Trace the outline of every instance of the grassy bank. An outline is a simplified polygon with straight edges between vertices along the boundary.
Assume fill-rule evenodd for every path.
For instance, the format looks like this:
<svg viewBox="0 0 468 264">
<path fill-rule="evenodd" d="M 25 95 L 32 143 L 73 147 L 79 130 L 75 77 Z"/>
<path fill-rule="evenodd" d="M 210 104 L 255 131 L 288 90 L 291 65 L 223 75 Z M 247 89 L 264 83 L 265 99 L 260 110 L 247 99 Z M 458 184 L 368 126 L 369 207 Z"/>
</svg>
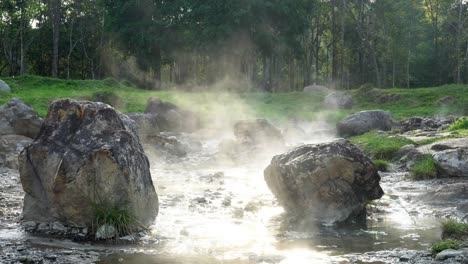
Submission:
<svg viewBox="0 0 468 264">
<path fill-rule="evenodd" d="M 297 119 L 310 120 L 321 118 L 333 122 L 352 112 L 370 109 L 381 109 L 391 111 L 397 119 L 418 115 L 453 114 L 468 114 L 468 86 L 460 85 L 451 85 L 434 88 L 406 89 L 395 89 L 383 90 L 389 94 L 397 94 L 401 96 L 400 100 L 389 103 L 379 103 L 373 102 L 373 98 L 368 98 L 364 95 L 358 96 L 358 91 L 350 91 L 356 96 L 353 110 L 337 111 L 324 110 L 323 105 L 324 94 L 311 94 L 299 92 L 270 94 L 266 93 L 231 94 L 225 93 L 157 91 L 150 91 L 138 89 L 128 82 L 120 82 L 113 79 L 99 80 L 64 80 L 32 76 L 22 76 L 15 78 L 3 78 L 11 87 L 14 92 L 6 94 L 0 94 L 0 105 L 6 102 L 13 97 L 19 97 L 31 105 L 42 115 L 46 114 L 49 102 L 61 98 L 92 99 L 94 94 L 98 92 L 111 92 L 122 98 L 122 104 L 116 108 L 123 112 L 139 112 L 144 111 L 148 97 L 157 97 L 197 112 L 224 115 L 236 115 L 250 117 L 262 117 L 278 121 L 282 121 L 293 118 Z M 458 101 L 449 105 L 441 105 L 436 102 L 446 96 L 453 96 Z"/>
</svg>

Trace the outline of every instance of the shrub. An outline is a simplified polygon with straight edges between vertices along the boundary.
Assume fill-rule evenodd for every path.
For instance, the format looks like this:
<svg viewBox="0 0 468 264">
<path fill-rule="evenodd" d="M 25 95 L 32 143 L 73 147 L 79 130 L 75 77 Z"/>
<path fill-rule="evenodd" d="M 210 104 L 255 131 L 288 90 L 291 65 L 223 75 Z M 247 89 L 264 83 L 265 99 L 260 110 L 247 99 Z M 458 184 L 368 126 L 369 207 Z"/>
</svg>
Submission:
<svg viewBox="0 0 468 264">
<path fill-rule="evenodd" d="M 354 137 L 350 138 L 351 142 L 358 145 L 363 148 L 364 151 L 376 159 L 385 160 L 391 160 L 395 155 L 400 148 L 406 145 L 415 144 L 415 142 L 406 138 L 399 136 L 390 136 L 384 133 L 380 134 L 374 131 L 371 131 L 359 136 Z"/>
<path fill-rule="evenodd" d="M 468 129 L 468 117 L 461 117 L 455 122 L 452 125 L 451 124 L 447 130 L 449 131 L 453 131 L 465 129 Z"/>
<path fill-rule="evenodd" d="M 414 165 L 411 169 L 411 173 L 413 177 L 415 180 L 419 180 L 435 178 L 437 175 L 437 169 L 434 161 L 431 155 L 424 155 L 416 160 Z"/>
<path fill-rule="evenodd" d="M 111 86 L 112 88 L 116 88 L 120 87 L 120 82 L 115 79 L 111 77 L 110 77 L 103 79 L 103 83 L 107 86 Z"/>
<path fill-rule="evenodd" d="M 382 160 L 374 160 L 374 163 L 379 171 L 383 171 L 383 172 L 387 171 L 390 165 L 388 161 Z"/>
<path fill-rule="evenodd" d="M 463 240 L 468 238 L 468 225 L 467 223 L 459 222 L 455 220 L 448 220 L 442 224 L 442 238 L 445 239 L 454 239 Z"/>
</svg>

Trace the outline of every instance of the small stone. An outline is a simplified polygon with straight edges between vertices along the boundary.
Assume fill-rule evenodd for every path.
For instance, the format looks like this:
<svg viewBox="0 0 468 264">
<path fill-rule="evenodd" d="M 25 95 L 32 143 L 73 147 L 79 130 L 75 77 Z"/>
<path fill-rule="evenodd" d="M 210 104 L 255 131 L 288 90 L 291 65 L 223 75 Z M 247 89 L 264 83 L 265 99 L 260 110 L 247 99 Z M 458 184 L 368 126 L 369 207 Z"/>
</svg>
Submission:
<svg viewBox="0 0 468 264">
<path fill-rule="evenodd" d="M 116 231 L 114 227 L 110 225 L 103 225 L 99 227 L 95 235 L 95 238 L 98 239 L 108 239 L 112 238 L 116 236 Z"/>
<path fill-rule="evenodd" d="M 57 255 L 46 255 L 43 257 L 47 260 L 55 261 L 57 259 Z"/>
<path fill-rule="evenodd" d="M 37 223 L 33 221 L 27 221 L 23 223 L 24 226 L 28 228 L 35 228 L 37 225 Z"/>
<path fill-rule="evenodd" d="M 52 226 L 52 228 L 54 231 L 63 233 L 67 231 L 67 228 L 62 224 L 58 222 L 54 222 Z"/>
<path fill-rule="evenodd" d="M 41 222 L 38 226 L 38 230 L 44 231 L 49 229 L 49 225 L 47 223 Z"/>
</svg>

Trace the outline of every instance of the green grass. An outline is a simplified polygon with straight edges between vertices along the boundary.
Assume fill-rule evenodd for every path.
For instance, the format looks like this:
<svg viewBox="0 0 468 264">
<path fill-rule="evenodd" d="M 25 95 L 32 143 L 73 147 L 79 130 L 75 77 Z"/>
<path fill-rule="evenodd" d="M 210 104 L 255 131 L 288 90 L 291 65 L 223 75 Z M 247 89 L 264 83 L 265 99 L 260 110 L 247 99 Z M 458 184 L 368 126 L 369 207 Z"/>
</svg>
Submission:
<svg viewBox="0 0 468 264">
<path fill-rule="evenodd" d="M 468 223 L 461 222 L 456 220 L 449 220 L 442 223 L 442 237 L 444 240 L 432 246 L 431 252 L 434 256 L 438 253 L 444 250 L 449 249 L 459 249 L 464 247 L 468 247 Z"/>
<path fill-rule="evenodd" d="M 468 239 L 468 223 L 465 223 L 454 220 L 448 220 L 442 224 L 442 237 L 445 239 L 450 238 L 448 239 L 464 240 Z"/>
<path fill-rule="evenodd" d="M 390 163 L 388 161 L 384 160 L 374 160 L 374 164 L 375 164 L 378 170 L 383 172 L 387 171 L 390 166 Z"/>
<path fill-rule="evenodd" d="M 138 226 L 138 224 L 134 217 L 130 213 L 126 208 L 119 208 L 114 206 L 110 206 L 102 204 L 96 204 L 92 207 L 94 207 L 95 220 L 94 221 L 96 230 L 94 232 L 101 226 L 106 225 L 115 227 L 117 238 L 126 235 L 131 234 L 133 229 Z"/>
<path fill-rule="evenodd" d="M 202 114 L 203 116 L 217 114 L 222 117 L 236 115 L 232 118 L 249 118 L 260 117 L 280 122 L 290 119 L 309 120 L 322 119 L 334 123 L 348 114 L 362 110 L 375 109 L 381 109 L 389 111 L 398 119 L 418 115 L 429 116 L 437 114 L 449 114 L 468 115 L 468 86 L 462 85 L 449 85 L 432 88 L 408 89 L 387 89 L 382 91 L 389 94 L 401 94 L 401 99 L 395 102 L 387 103 L 376 103 L 364 93 L 358 94 L 357 90 L 351 91 L 355 96 L 353 110 L 324 110 L 323 105 L 324 94 L 314 94 L 298 92 L 268 94 L 270 93 L 230 93 L 196 92 L 152 91 L 138 89 L 131 83 L 125 80 L 120 81 L 110 78 L 102 80 L 64 80 L 26 75 L 13 78 L 2 79 L 12 87 L 12 93 L 0 94 L 0 104 L 4 103 L 13 97 L 19 97 L 29 104 L 43 116 L 47 113 L 49 103 L 59 98 L 70 98 L 90 100 L 96 92 L 112 92 L 123 99 L 123 103 L 116 108 L 123 112 L 141 112 L 145 110 L 146 102 L 149 97 L 157 97 L 164 101 L 168 101 Z M 453 96 L 458 100 L 454 104 L 447 106 L 437 104 L 437 100 L 445 96 Z"/>
<path fill-rule="evenodd" d="M 356 136 L 349 139 L 352 143 L 359 145 L 367 154 L 371 155 L 374 159 L 390 161 L 394 158 L 397 151 L 403 146 L 411 144 L 415 144 L 415 142 L 409 139 L 399 136 L 390 136 L 386 134 L 380 134 L 375 131 L 371 131 L 362 135 Z"/>
<path fill-rule="evenodd" d="M 461 248 L 467 246 L 465 242 L 457 240 L 453 240 L 449 239 L 450 240 L 445 240 L 441 242 L 437 243 L 432 246 L 431 252 L 433 256 L 437 255 L 440 252 L 447 249 L 454 249 L 456 250 Z"/>
<path fill-rule="evenodd" d="M 468 117 L 463 117 L 459 119 L 451 125 L 450 126 L 447 130 L 450 131 L 467 130 L 468 128 Z"/>
<path fill-rule="evenodd" d="M 380 109 L 390 111 L 396 119 L 400 119 L 415 116 L 428 116 L 454 114 L 457 115 L 468 115 L 468 86 L 464 85 L 444 85 L 444 86 L 428 88 L 406 89 L 381 89 L 382 92 L 389 95 L 394 94 L 400 95 L 400 99 L 394 102 L 382 103 L 375 103 L 371 95 L 367 96 L 365 92 L 354 91 L 354 101 L 357 103 L 355 109 L 367 110 L 368 109 Z M 441 105 L 437 101 L 446 96 L 451 96 L 456 98 L 456 103 L 449 105 Z"/>
<path fill-rule="evenodd" d="M 416 160 L 414 165 L 411 169 L 411 174 L 413 178 L 413 179 L 417 180 L 430 179 L 435 178 L 437 175 L 437 169 L 434 161 L 431 155 L 424 155 L 423 157 Z"/>
</svg>

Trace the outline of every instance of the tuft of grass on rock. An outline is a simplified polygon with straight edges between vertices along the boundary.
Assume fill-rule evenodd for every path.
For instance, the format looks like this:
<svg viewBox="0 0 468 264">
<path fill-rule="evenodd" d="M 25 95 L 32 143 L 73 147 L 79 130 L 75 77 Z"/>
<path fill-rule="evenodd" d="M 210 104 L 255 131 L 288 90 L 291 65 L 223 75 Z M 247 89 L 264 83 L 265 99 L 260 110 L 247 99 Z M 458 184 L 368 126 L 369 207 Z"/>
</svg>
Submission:
<svg viewBox="0 0 468 264">
<path fill-rule="evenodd" d="M 442 224 L 442 238 L 445 239 L 449 239 L 464 240 L 468 239 L 468 223 L 465 223 L 454 220 L 448 220 Z"/>
<path fill-rule="evenodd" d="M 384 160 L 374 160 L 374 164 L 375 164 L 378 170 L 383 172 L 388 171 L 389 166 L 390 168 L 390 163 L 388 161 Z"/>
<path fill-rule="evenodd" d="M 388 161 L 393 159 L 398 150 L 402 147 L 406 145 L 413 144 L 417 144 L 411 140 L 404 137 L 398 136 L 391 136 L 385 133 L 377 133 L 376 131 L 372 131 L 361 135 L 350 138 L 351 142 L 360 146 L 365 152 L 373 157 L 378 160 L 384 160 Z"/>
<path fill-rule="evenodd" d="M 437 169 L 434 161 L 431 155 L 424 155 L 424 156 L 416 160 L 414 165 L 411 169 L 411 172 L 413 179 L 418 180 L 431 179 L 436 177 L 437 175 Z"/>
<path fill-rule="evenodd" d="M 110 206 L 102 204 L 94 204 L 94 210 L 95 218 L 94 222 L 96 231 L 100 226 L 111 226 L 115 228 L 116 237 L 121 237 L 132 233 L 132 231 L 138 223 L 128 210 L 129 209 L 123 208 L 119 208 L 115 206 Z"/>
<path fill-rule="evenodd" d="M 450 131 L 454 131 L 468 129 L 468 117 L 461 117 L 455 122 L 451 125 L 449 127 L 447 130 Z"/>
<path fill-rule="evenodd" d="M 447 249 L 452 249 L 457 250 L 467 245 L 463 242 L 464 241 L 448 239 L 435 244 L 432 246 L 431 251 L 432 255 L 434 256 L 443 251 Z"/>
</svg>

